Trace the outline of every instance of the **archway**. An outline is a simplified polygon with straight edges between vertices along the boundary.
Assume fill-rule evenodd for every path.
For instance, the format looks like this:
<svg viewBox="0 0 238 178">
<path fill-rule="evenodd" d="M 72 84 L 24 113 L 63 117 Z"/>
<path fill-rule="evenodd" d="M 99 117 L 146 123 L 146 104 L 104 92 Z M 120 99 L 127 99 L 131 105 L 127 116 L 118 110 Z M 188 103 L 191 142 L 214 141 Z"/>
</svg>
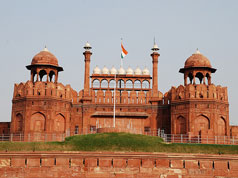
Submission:
<svg viewBox="0 0 238 178">
<path fill-rule="evenodd" d="M 142 88 L 145 89 L 149 89 L 150 88 L 150 84 L 148 80 L 144 80 L 142 83 Z"/>
<path fill-rule="evenodd" d="M 194 125 L 194 130 L 196 134 L 199 134 L 200 131 L 208 131 L 210 128 L 210 122 L 208 118 L 202 115 L 198 116 L 195 120 Z"/>
<path fill-rule="evenodd" d="M 139 89 L 141 88 L 141 81 L 137 80 L 134 82 L 134 88 Z"/>
<path fill-rule="evenodd" d="M 30 130 L 36 132 L 41 132 L 45 131 L 45 116 L 41 113 L 36 113 L 31 116 L 31 121 Z"/>
<path fill-rule="evenodd" d="M 61 114 L 57 114 L 59 115 L 56 115 L 56 117 L 54 121 L 54 130 L 57 132 L 64 132 L 65 130 L 65 119 Z"/>
<path fill-rule="evenodd" d="M 22 132 L 23 130 L 23 118 L 22 114 L 18 113 L 16 116 L 16 120 L 15 121 L 16 125 L 15 130 L 16 128 L 16 132 Z"/>
<path fill-rule="evenodd" d="M 176 121 L 176 134 L 186 134 L 186 119 L 184 117 L 180 116 L 179 116 Z"/>
<path fill-rule="evenodd" d="M 219 117 L 221 118 L 218 118 L 218 123 L 217 121 L 218 126 L 217 130 L 218 128 L 218 135 L 221 136 L 225 136 L 226 134 L 226 123 L 223 117 Z"/>
<path fill-rule="evenodd" d="M 50 81 L 51 82 L 55 82 L 55 72 L 54 71 L 50 71 L 49 75 Z"/>
<path fill-rule="evenodd" d="M 93 85 L 92 83 L 93 87 L 94 88 L 99 88 L 100 86 L 100 81 L 98 79 L 94 79 L 96 80 L 93 80 Z"/>
</svg>

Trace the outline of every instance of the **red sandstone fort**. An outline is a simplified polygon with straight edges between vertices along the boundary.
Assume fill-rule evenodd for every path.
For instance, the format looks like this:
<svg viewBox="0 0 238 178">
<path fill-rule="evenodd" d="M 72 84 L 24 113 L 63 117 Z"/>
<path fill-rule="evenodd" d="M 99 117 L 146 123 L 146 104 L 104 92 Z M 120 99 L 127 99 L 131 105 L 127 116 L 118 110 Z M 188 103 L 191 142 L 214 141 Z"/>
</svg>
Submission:
<svg viewBox="0 0 238 178">
<path fill-rule="evenodd" d="M 59 76 L 59 72 L 63 72 L 63 68 L 59 66 L 57 58 L 45 48 L 45 49 L 34 56 L 30 65 L 26 66 L 30 73 L 30 80 L 19 84 L 15 84 L 12 103 L 12 113 L 11 122 L 0 123 L 0 134 L 25 134 L 23 135 L 38 133 L 57 134 L 86 133 L 103 129 L 113 128 L 119 131 L 126 131 L 145 134 L 154 130 L 162 130 L 168 134 L 185 134 L 191 137 L 199 135 L 202 136 L 238 136 L 238 127 L 229 125 L 229 109 L 227 88 L 212 83 L 212 75 L 216 70 L 205 56 L 201 54 L 198 50 L 187 59 L 183 68 L 178 71 L 184 75 L 184 83 L 177 87 L 173 87 L 167 92 L 163 94 L 158 89 L 158 62 L 160 54 L 158 53 L 159 47 L 154 43 L 151 54 L 152 60 L 152 75 L 147 68 L 142 70 L 138 67 L 134 70 L 130 67 L 126 70 L 121 67 L 119 70 L 113 67 L 109 70 L 106 66 L 102 70 L 97 66 L 93 69 L 93 73 L 90 75 L 90 63 L 92 54 L 90 45 L 86 42 L 84 55 L 85 59 L 84 76 L 84 88 L 79 92 L 72 89 L 70 85 L 65 85 L 58 82 Z"/>
</svg>

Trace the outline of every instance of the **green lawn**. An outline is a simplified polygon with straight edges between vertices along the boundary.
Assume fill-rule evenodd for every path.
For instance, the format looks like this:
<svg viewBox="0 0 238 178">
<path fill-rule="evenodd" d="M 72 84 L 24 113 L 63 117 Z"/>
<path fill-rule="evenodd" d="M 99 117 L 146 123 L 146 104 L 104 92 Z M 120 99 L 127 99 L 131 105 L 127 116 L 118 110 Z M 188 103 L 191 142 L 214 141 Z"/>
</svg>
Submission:
<svg viewBox="0 0 238 178">
<path fill-rule="evenodd" d="M 48 151 L 125 151 L 129 152 L 131 151 L 154 152 L 160 152 L 183 153 L 195 153 L 218 154 L 238 154 L 238 146 L 226 145 L 218 145 L 196 144 L 180 144 L 176 143 L 170 144 L 164 143 L 162 139 L 158 137 L 139 135 L 124 133 L 104 133 L 102 134 L 96 134 L 82 135 L 74 136 L 66 138 L 65 142 L 33 142 L 29 143 L 25 142 L 0 142 L 0 151 Z"/>
</svg>

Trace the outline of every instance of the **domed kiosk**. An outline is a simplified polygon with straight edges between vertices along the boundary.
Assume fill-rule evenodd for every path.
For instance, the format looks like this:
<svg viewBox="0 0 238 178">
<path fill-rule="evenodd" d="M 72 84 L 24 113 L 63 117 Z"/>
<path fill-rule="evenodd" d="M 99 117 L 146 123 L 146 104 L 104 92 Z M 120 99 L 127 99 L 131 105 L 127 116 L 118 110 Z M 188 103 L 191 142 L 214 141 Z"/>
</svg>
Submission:
<svg viewBox="0 0 238 178">
<path fill-rule="evenodd" d="M 58 79 L 58 72 L 63 71 L 63 68 L 58 65 L 58 60 L 51 52 L 50 53 L 46 47 L 44 49 L 34 56 L 32 60 L 31 65 L 26 66 L 27 70 L 31 70 L 31 81 L 34 82 L 39 81 L 43 81 L 43 78 L 46 74 L 46 82 L 51 81 L 49 82 L 53 82 L 53 79 L 55 75 L 55 79 L 54 82 L 57 83 Z M 36 75 L 36 80 L 35 78 Z"/>
<path fill-rule="evenodd" d="M 206 83 L 205 81 L 206 77 L 208 81 L 207 84 L 210 85 L 211 83 L 211 73 L 215 73 L 216 69 L 214 68 L 212 68 L 211 64 L 208 58 L 201 54 L 197 49 L 195 53 L 190 56 L 185 62 L 184 68 L 182 68 L 178 71 L 181 73 L 184 73 L 184 85 L 187 85 L 187 78 L 189 78 L 190 84 L 196 84 L 195 79 L 196 78 L 198 78 L 200 82 L 201 85 L 201 83 L 205 84 Z"/>
</svg>

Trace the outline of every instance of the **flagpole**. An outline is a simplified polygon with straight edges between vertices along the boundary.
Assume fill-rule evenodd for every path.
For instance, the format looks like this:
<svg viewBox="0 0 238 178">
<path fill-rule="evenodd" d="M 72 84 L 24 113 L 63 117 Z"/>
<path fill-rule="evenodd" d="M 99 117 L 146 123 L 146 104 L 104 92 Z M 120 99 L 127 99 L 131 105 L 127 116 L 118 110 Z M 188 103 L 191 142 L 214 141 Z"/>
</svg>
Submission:
<svg viewBox="0 0 238 178">
<path fill-rule="evenodd" d="M 116 73 L 115 75 L 115 79 L 114 92 L 114 102 L 113 115 L 113 126 L 115 129 L 115 121 L 116 123 L 115 116 L 115 106 L 116 102 L 115 104 L 116 98 Z"/>
</svg>

